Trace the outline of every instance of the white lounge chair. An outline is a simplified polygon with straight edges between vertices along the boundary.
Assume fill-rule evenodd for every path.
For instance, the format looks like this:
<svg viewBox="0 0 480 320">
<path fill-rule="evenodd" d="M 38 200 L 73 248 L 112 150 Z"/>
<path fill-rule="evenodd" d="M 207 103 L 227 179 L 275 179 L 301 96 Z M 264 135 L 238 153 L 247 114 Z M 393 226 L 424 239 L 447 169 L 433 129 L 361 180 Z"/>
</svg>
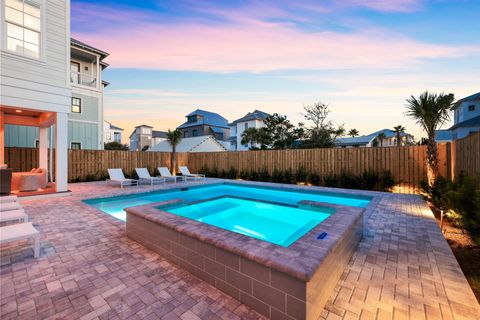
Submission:
<svg viewBox="0 0 480 320">
<path fill-rule="evenodd" d="M 164 183 L 166 182 L 166 179 L 163 177 L 152 177 L 147 169 L 148 168 L 135 168 L 136 172 L 139 178 L 139 181 L 144 180 L 148 181 L 152 186 L 155 182 Z"/>
<path fill-rule="evenodd" d="M 120 185 L 122 189 L 124 185 L 134 185 L 138 186 L 138 180 L 125 178 L 122 169 L 118 168 L 114 169 L 108 169 L 109 179 L 106 180 L 107 183 L 112 182 L 117 183 L 121 184 Z"/>
<path fill-rule="evenodd" d="M 196 180 L 200 178 L 203 179 L 205 179 L 205 175 L 203 174 L 194 174 L 189 171 L 188 167 L 184 166 L 180 166 L 179 169 L 183 176 L 185 176 L 185 179 L 192 178 Z"/>
<path fill-rule="evenodd" d="M 16 221 L 27 222 L 28 222 L 28 216 L 24 211 L 23 209 L 16 209 L 18 210 L 13 210 L 0 212 L 0 222 Z"/>
<path fill-rule="evenodd" d="M 24 223 L 11 225 L 0 227 L 0 244 L 8 242 L 33 238 L 34 244 L 34 257 L 37 258 L 40 253 L 40 234 L 38 230 L 34 228 L 31 222 Z"/>
<path fill-rule="evenodd" d="M 21 209 L 21 205 L 17 202 L 7 202 L 5 203 L 0 203 L 0 212 L 8 211 L 12 210 L 16 210 Z"/>
<path fill-rule="evenodd" d="M 177 178 L 186 181 L 184 176 L 173 176 L 167 167 L 158 167 L 158 171 L 159 171 L 161 177 L 166 179 L 167 180 L 172 180 L 176 183 L 177 182 Z"/>
</svg>

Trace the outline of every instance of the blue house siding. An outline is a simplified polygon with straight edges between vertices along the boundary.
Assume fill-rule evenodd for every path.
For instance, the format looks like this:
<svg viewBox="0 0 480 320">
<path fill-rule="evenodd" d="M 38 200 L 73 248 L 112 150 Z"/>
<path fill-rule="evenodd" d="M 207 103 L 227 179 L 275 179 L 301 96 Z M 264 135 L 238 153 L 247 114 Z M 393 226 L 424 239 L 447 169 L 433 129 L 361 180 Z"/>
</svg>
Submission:
<svg viewBox="0 0 480 320">
<path fill-rule="evenodd" d="M 99 129 L 97 124 L 83 123 L 70 121 L 68 127 L 69 145 L 70 147 L 71 142 L 81 142 L 81 149 L 99 149 L 99 140 L 98 131 Z"/>
<path fill-rule="evenodd" d="M 11 125 L 5 124 L 5 146 L 10 147 L 28 147 L 30 148 L 35 147 L 35 142 L 38 138 L 39 132 L 39 128 L 26 126 Z"/>
</svg>

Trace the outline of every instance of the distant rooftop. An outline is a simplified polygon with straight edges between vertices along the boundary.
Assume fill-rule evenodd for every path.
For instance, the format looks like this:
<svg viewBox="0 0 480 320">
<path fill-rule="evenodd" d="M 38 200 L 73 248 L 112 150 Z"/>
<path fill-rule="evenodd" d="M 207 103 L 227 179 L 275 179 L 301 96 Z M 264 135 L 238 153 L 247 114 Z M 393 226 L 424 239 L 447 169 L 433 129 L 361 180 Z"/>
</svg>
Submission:
<svg viewBox="0 0 480 320">
<path fill-rule="evenodd" d="M 267 113 L 256 109 L 252 112 L 247 113 L 246 115 L 230 123 L 230 125 L 234 125 L 238 123 L 243 122 L 257 120 L 264 120 L 271 115 Z"/>
<path fill-rule="evenodd" d="M 368 135 L 364 135 L 356 137 L 350 137 L 338 138 L 335 142 L 336 145 L 364 145 L 368 144 L 370 142 L 380 134 L 383 133 L 385 134 L 386 138 L 391 138 L 396 136 L 396 134 L 393 130 L 389 129 L 383 129 L 372 133 Z M 408 136 L 411 134 L 405 133 L 401 133 L 401 137 Z"/>
<path fill-rule="evenodd" d="M 472 118 L 462 122 L 456 124 L 449 129 L 449 130 L 453 130 L 458 128 L 475 127 L 480 126 L 480 116 L 478 116 L 473 118 Z"/>
<path fill-rule="evenodd" d="M 165 138 L 166 140 L 167 136 L 167 132 L 163 131 L 152 130 L 152 137 L 155 138 Z"/>
<path fill-rule="evenodd" d="M 228 120 L 216 113 L 211 112 L 199 109 L 198 109 L 186 115 L 186 117 L 195 116 L 200 116 L 201 118 L 194 122 L 188 122 L 188 121 L 184 123 L 178 127 L 179 129 L 184 128 L 200 125 L 207 125 L 219 127 L 228 128 Z"/>
<path fill-rule="evenodd" d="M 448 130 L 439 130 L 435 131 L 435 140 L 438 142 L 448 141 L 452 141 L 452 131 Z"/>
<path fill-rule="evenodd" d="M 476 93 L 471 95 L 463 98 L 457 101 L 455 104 L 454 108 L 457 108 L 461 103 L 475 101 L 480 101 L 480 92 L 478 92 Z"/>
</svg>

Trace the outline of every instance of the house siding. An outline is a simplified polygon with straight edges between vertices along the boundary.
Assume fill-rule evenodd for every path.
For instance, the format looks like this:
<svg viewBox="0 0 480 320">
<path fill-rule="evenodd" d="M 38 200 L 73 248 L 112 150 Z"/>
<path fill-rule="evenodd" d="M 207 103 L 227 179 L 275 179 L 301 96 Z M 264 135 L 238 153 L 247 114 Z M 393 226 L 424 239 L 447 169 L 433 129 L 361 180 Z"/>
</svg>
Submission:
<svg viewBox="0 0 480 320">
<path fill-rule="evenodd" d="M 37 108 L 50 111 L 68 113 L 70 104 L 70 84 L 67 72 L 69 57 L 70 28 L 69 23 L 69 1 L 55 0 L 47 0 L 43 2 L 41 42 L 41 60 L 36 60 L 23 57 L 7 51 L 5 47 L 5 40 L 6 34 L 2 31 L 2 50 L 0 54 L 0 63 L 2 67 L 0 78 L 0 104 L 10 106 L 28 108 Z M 1 17 L 4 17 L 3 0 L 0 10 Z M 5 26 L 2 18 L 2 30 Z"/>
</svg>

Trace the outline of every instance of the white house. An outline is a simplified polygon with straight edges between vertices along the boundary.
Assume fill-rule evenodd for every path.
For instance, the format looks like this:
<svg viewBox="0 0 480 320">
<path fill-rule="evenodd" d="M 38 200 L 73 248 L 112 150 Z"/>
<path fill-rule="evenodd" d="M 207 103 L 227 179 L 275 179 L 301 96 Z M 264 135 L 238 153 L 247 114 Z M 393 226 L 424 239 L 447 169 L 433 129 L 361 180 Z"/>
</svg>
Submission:
<svg viewBox="0 0 480 320">
<path fill-rule="evenodd" d="M 198 137 L 183 138 L 180 143 L 176 147 L 176 152 L 222 152 L 228 150 L 219 141 L 212 136 L 196 136 Z M 148 149 L 148 151 L 167 152 L 171 152 L 172 148 L 168 141 L 163 141 Z"/>
<path fill-rule="evenodd" d="M 123 129 L 116 126 L 107 121 L 104 120 L 104 126 L 103 130 L 104 134 L 104 143 L 114 142 L 121 143 L 122 143 L 122 137 Z"/>
<path fill-rule="evenodd" d="M 146 125 L 138 125 L 134 130 L 130 136 L 130 151 L 142 151 L 146 147 L 150 148 L 161 142 L 166 140 L 166 136 L 167 132 L 154 130 L 152 126 Z"/>
<path fill-rule="evenodd" d="M 0 7 L 1 26 L 0 61 L 0 164 L 4 163 L 4 145 L 5 125 L 17 125 L 35 127 L 39 128 L 39 166 L 48 170 L 48 150 L 49 142 L 48 129 L 54 126 L 55 134 L 52 143 L 56 150 L 55 155 L 55 187 L 57 192 L 67 191 L 68 157 L 68 115 L 71 109 L 70 56 L 70 2 L 59 0 L 3 0 Z"/>
<path fill-rule="evenodd" d="M 384 129 L 375 132 L 368 135 L 364 135 L 356 137 L 348 137 L 338 138 L 335 142 L 335 147 L 347 148 L 356 147 L 392 147 L 397 146 L 397 137 L 395 131 L 388 129 Z M 406 133 L 400 133 L 401 141 L 400 145 L 403 146 L 413 143 L 414 139 L 413 135 Z M 384 138 L 380 140 L 379 135 L 383 134 L 384 134 Z"/>
<path fill-rule="evenodd" d="M 457 102 L 454 107 L 454 125 L 449 129 L 452 133 L 452 138 L 453 140 L 462 138 L 467 136 L 472 133 L 476 132 L 480 130 L 480 92 L 477 93 L 459 100 Z"/>
<path fill-rule="evenodd" d="M 230 145 L 230 150 L 235 151 L 247 151 L 251 146 L 241 144 L 242 135 L 245 130 L 249 128 L 254 128 L 258 129 L 265 126 L 265 119 L 270 115 L 267 113 L 259 110 L 255 110 L 252 112 L 250 112 L 241 118 L 238 119 L 229 124 L 230 130 L 230 139 L 229 137 Z"/>
</svg>

